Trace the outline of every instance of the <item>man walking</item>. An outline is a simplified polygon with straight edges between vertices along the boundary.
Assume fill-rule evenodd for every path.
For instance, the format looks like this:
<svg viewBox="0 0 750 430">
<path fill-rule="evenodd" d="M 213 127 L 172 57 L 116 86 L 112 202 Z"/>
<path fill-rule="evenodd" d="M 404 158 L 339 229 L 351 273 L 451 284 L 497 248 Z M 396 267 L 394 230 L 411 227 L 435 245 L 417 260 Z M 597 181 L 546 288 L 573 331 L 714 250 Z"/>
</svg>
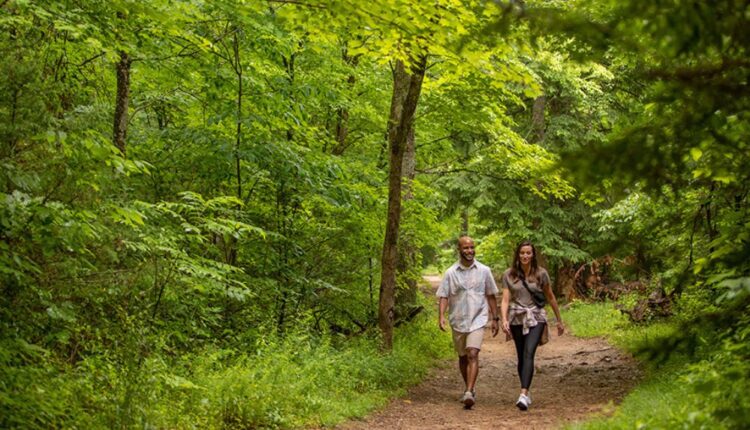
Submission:
<svg viewBox="0 0 750 430">
<path fill-rule="evenodd" d="M 439 329 L 446 331 L 445 311 L 448 310 L 454 346 L 459 358 L 459 368 L 466 386 L 461 401 L 467 409 L 472 407 L 476 401 L 475 386 L 478 374 L 478 356 L 484 336 L 484 330 L 489 318 L 493 337 L 499 332 L 496 296 L 499 292 L 489 268 L 475 260 L 475 246 L 471 237 L 463 235 L 458 240 L 459 261 L 452 265 L 446 272 L 436 294 L 439 298 Z"/>
</svg>

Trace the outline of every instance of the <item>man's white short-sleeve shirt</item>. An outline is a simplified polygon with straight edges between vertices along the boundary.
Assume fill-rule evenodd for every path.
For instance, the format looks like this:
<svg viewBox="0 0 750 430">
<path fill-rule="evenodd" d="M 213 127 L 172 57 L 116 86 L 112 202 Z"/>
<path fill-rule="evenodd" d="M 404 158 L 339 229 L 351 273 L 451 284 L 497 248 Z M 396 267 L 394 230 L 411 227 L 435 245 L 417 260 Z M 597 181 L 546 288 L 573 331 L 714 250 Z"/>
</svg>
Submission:
<svg viewBox="0 0 750 430">
<path fill-rule="evenodd" d="M 488 321 L 488 304 L 486 295 L 498 295 L 498 289 L 489 268 L 475 260 L 470 267 L 464 267 L 458 262 L 454 263 L 446 272 L 436 294 L 439 297 L 448 299 L 448 307 L 450 326 L 457 332 L 467 333 L 485 327 Z"/>
</svg>

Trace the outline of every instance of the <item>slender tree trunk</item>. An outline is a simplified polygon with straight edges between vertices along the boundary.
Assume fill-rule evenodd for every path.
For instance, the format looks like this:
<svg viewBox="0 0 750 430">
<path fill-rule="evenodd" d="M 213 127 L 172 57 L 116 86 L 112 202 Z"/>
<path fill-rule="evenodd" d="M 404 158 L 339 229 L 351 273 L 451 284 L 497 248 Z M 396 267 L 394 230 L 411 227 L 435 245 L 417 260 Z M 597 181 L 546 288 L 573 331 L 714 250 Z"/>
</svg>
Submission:
<svg viewBox="0 0 750 430">
<path fill-rule="evenodd" d="M 287 74 L 287 75 L 289 106 L 290 111 L 293 111 L 294 107 L 294 101 L 293 90 L 295 75 L 295 65 L 296 53 L 292 52 L 289 56 L 289 58 L 286 57 L 282 57 L 282 62 Z M 291 126 L 287 128 L 286 137 L 287 141 L 291 141 L 294 136 L 294 131 Z"/>
<path fill-rule="evenodd" d="M 240 56 L 239 43 L 237 32 L 235 32 L 233 41 L 234 59 L 234 67 L 237 80 L 236 113 L 236 135 L 234 152 L 235 162 L 237 194 L 237 198 L 242 200 L 242 189 L 241 160 L 240 153 L 242 141 L 242 110 L 243 82 L 242 65 Z"/>
<path fill-rule="evenodd" d="M 386 351 L 392 350 L 393 340 L 394 314 L 399 229 L 400 225 L 402 169 L 407 139 L 414 120 L 414 115 L 418 102 L 425 71 L 426 56 L 420 56 L 412 66 L 410 71 L 407 71 L 403 62 L 397 60 L 394 72 L 394 80 L 392 101 L 388 129 L 389 153 L 389 189 L 387 219 L 381 266 L 381 278 L 378 323 L 383 337 L 382 348 Z"/>
<path fill-rule="evenodd" d="M 538 97 L 534 101 L 532 111 L 532 142 L 539 143 L 543 141 L 545 136 L 545 117 L 546 97 L 543 95 Z"/>
<path fill-rule="evenodd" d="M 349 129 L 349 111 L 347 107 L 342 107 L 337 110 L 336 139 L 336 144 L 332 150 L 332 154 L 338 156 L 342 155 L 349 145 L 348 145 L 347 140 Z M 342 51 L 342 60 L 348 65 L 353 68 L 358 65 L 359 55 L 351 57 L 348 54 L 345 47 Z M 350 91 L 354 86 L 356 82 L 356 77 L 352 71 L 347 80 Z"/>
<path fill-rule="evenodd" d="M 705 203 L 706 223 L 707 231 L 709 242 L 713 243 L 714 240 L 719 233 L 715 227 L 715 222 L 713 219 L 714 212 L 712 209 L 712 204 L 716 187 L 716 183 L 712 182 L 711 184 L 708 201 Z M 709 252 L 712 253 L 715 251 L 715 247 L 710 245 Z"/>
<path fill-rule="evenodd" d="M 237 80 L 236 107 L 236 115 L 235 119 L 236 125 L 236 131 L 234 151 L 236 182 L 236 195 L 239 200 L 243 199 L 242 177 L 241 170 L 242 130 L 243 88 L 243 68 L 241 60 L 240 50 L 239 29 L 235 29 L 232 42 L 233 56 L 233 66 Z M 238 246 L 236 238 L 229 236 L 225 244 L 226 248 L 225 253 L 227 264 L 236 265 L 238 256 Z M 240 206 L 237 206 L 238 211 Z"/>
<path fill-rule="evenodd" d="M 347 146 L 346 142 L 347 140 L 348 132 L 349 112 L 347 108 L 342 107 L 337 110 L 336 139 L 336 143 L 331 152 L 334 155 L 339 156 L 343 154 Z"/>
<path fill-rule="evenodd" d="M 115 105 L 113 139 L 114 145 L 119 149 L 123 156 L 126 154 L 126 141 L 128 121 L 129 91 L 130 93 L 130 76 L 131 60 L 126 52 L 120 51 L 120 59 L 116 65 L 117 85 L 117 91 Z"/>
<path fill-rule="evenodd" d="M 276 198 L 277 230 L 282 237 L 279 239 L 277 253 L 280 264 L 276 276 L 281 286 L 277 316 L 277 333 L 283 336 L 289 298 L 289 292 L 287 289 L 289 286 L 289 280 L 284 270 L 288 263 L 288 257 L 286 239 L 287 241 L 287 220 L 286 184 L 283 179 L 277 191 Z"/>
<path fill-rule="evenodd" d="M 290 280 L 285 270 L 289 263 L 289 246 L 287 242 L 290 229 L 289 202 L 291 193 L 293 192 L 293 186 L 288 188 L 286 184 L 286 178 L 282 177 L 280 185 L 277 191 L 276 202 L 276 213 L 278 217 L 277 230 L 281 237 L 277 251 L 279 261 L 280 261 L 279 271 L 277 277 L 285 290 L 281 291 L 280 302 L 277 320 L 277 334 L 284 336 L 285 322 L 291 306 L 289 303 L 289 296 L 292 290 Z M 293 96 L 293 88 L 295 76 L 295 71 L 294 67 L 296 54 L 293 51 L 288 58 L 282 56 L 282 62 L 287 74 L 287 78 L 289 89 L 289 109 L 292 110 L 294 101 Z M 290 125 L 286 132 L 287 141 L 291 143 L 294 137 L 294 131 Z"/>
<path fill-rule="evenodd" d="M 374 264 L 375 258 L 372 257 L 368 257 L 368 277 L 369 289 L 370 311 L 370 320 L 373 321 L 375 320 L 375 316 L 374 307 L 375 306 L 374 299 Z"/>
</svg>

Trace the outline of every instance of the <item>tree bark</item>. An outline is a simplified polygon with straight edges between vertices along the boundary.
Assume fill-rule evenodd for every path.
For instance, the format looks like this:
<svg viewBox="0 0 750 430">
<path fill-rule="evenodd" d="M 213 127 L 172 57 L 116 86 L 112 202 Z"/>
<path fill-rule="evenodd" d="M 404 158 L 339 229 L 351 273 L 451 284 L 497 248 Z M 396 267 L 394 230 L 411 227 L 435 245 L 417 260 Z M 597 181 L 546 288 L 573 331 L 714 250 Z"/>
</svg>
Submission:
<svg viewBox="0 0 750 430">
<path fill-rule="evenodd" d="M 417 251 L 412 235 L 406 234 L 401 234 L 399 246 L 397 271 L 398 277 L 403 284 L 396 289 L 395 300 L 396 315 L 395 316 L 396 324 L 400 321 L 404 321 L 417 305 L 417 294 L 418 278 L 412 271 L 417 262 Z M 402 198 L 405 202 L 413 199 L 412 183 L 416 173 L 416 151 L 413 124 L 407 138 L 402 166 L 403 184 Z"/>
<path fill-rule="evenodd" d="M 236 184 L 237 199 L 243 200 L 242 188 L 241 165 L 241 160 L 240 153 L 242 141 L 242 118 L 243 74 L 239 45 L 239 38 L 235 30 L 233 41 L 234 63 L 234 68 L 237 79 L 236 110 L 236 130 L 234 154 L 235 158 Z"/>
<path fill-rule="evenodd" d="M 389 189 L 387 219 L 381 264 L 381 278 L 378 322 L 382 335 L 382 348 L 386 351 L 392 350 L 393 338 L 395 293 L 398 256 L 398 240 L 400 223 L 402 174 L 403 162 L 406 145 L 413 122 L 425 72 L 426 56 L 419 56 L 408 72 L 402 60 L 396 62 L 393 78 L 394 84 L 388 130 L 389 160 Z"/>
<path fill-rule="evenodd" d="M 342 155 L 349 145 L 347 140 L 349 129 L 349 111 L 347 107 L 342 107 L 337 110 L 336 139 L 336 144 L 332 150 L 332 154 L 338 156 Z M 344 48 L 342 52 L 342 60 L 348 65 L 353 68 L 357 66 L 359 61 L 359 55 L 351 56 L 348 55 L 346 48 Z M 350 91 L 356 82 L 356 77 L 352 71 L 347 80 Z"/>
<path fill-rule="evenodd" d="M 129 92 L 130 92 L 130 74 L 131 60 L 126 52 L 120 50 L 120 59 L 116 66 L 117 84 L 117 90 L 115 106 L 113 140 L 114 144 L 120 151 L 123 156 L 126 154 L 126 143 L 128 120 Z"/>
<path fill-rule="evenodd" d="M 539 143 L 543 141 L 545 136 L 545 115 L 546 97 L 543 95 L 536 98 L 533 103 L 532 114 L 532 142 Z"/>
<path fill-rule="evenodd" d="M 406 141 L 405 146 L 402 164 L 402 175 L 404 180 L 403 187 L 403 200 L 409 200 L 413 199 L 412 183 L 416 174 L 416 152 L 414 128 L 413 123 L 409 130 Z"/>
<path fill-rule="evenodd" d="M 713 220 L 714 210 L 712 210 L 712 204 L 716 187 L 716 182 L 712 182 L 710 187 L 708 199 L 705 204 L 706 223 L 706 227 L 708 236 L 709 243 L 713 244 L 714 239 L 718 236 L 718 231 L 715 226 L 715 221 Z M 714 245 L 709 247 L 709 253 L 714 253 L 715 249 Z"/>
<path fill-rule="evenodd" d="M 290 112 L 294 112 L 294 92 L 295 68 L 296 52 L 291 52 L 288 58 L 282 55 L 282 62 L 287 74 L 289 108 Z M 286 135 L 287 141 L 292 141 L 294 137 L 294 130 L 291 125 L 287 128 Z"/>
<path fill-rule="evenodd" d="M 233 34 L 232 46 L 233 54 L 232 64 L 237 80 L 236 107 L 236 129 L 234 150 L 236 183 L 236 193 L 238 200 L 242 201 L 243 197 L 241 162 L 242 134 L 243 87 L 243 69 L 240 52 L 240 42 L 238 34 L 238 29 Z M 235 237 L 229 236 L 225 244 L 225 251 L 226 263 L 233 266 L 237 264 L 238 254 L 238 243 Z M 237 209 L 241 207 L 238 204 Z"/>
<path fill-rule="evenodd" d="M 343 154 L 346 148 L 346 142 L 348 134 L 348 129 L 349 113 L 348 109 L 342 107 L 337 110 L 336 139 L 337 144 L 332 150 L 332 154 L 339 156 Z"/>
<path fill-rule="evenodd" d="M 277 333 L 283 336 L 285 332 L 285 320 L 286 322 L 289 303 L 289 296 L 291 288 L 290 280 L 284 269 L 289 265 L 289 245 L 286 238 L 288 237 L 290 227 L 289 206 L 289 200 L 292 190 L 287 188 L 286 179 L 284 175 L 277 189 L 276 200 L 277 232 L 283 237 L 278 242 L 277 253 L 278 259 L 281 263 L 278 270 L 277 278 L 282 286 L 290 289 L 281 291 L 280 302 L 277 320 Z M 295 64 L 296 52 L 291 52 L 288 58 L 282 56 L 282 62 L 287 74 L 289 106 L 290 111 L 292 111 L 294 102 L 293 91 L 295 76 Z M 294 137 L 294 131 L 291 124 L 286 132 L 286 140 L 291 143 Z"/>
</svg>

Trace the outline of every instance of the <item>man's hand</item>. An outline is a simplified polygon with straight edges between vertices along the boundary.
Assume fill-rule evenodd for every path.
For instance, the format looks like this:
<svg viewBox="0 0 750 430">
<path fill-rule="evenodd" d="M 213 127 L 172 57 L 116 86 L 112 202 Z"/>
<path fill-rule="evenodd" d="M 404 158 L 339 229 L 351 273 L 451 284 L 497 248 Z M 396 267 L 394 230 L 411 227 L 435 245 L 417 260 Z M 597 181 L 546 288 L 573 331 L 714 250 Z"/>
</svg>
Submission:
<svg viewBox="0 0 750 430">
<path fill-rule="evenodd" d="M 439 323 L 439 327 L 441 331 L 446 331 L 447 324 L 446 323 L 445 316 L 449 307 L 449 302 L 447 297 L 441 297 L 439 303 L 438 311 Z"/>
<path fill-rule="evenodd" d="M 491 327 L 492 337 L 496 337 L 499 331 L 499 328 L 498 321 L 494 319 L 492 319 L 491 323 Z"/>
</svg>

